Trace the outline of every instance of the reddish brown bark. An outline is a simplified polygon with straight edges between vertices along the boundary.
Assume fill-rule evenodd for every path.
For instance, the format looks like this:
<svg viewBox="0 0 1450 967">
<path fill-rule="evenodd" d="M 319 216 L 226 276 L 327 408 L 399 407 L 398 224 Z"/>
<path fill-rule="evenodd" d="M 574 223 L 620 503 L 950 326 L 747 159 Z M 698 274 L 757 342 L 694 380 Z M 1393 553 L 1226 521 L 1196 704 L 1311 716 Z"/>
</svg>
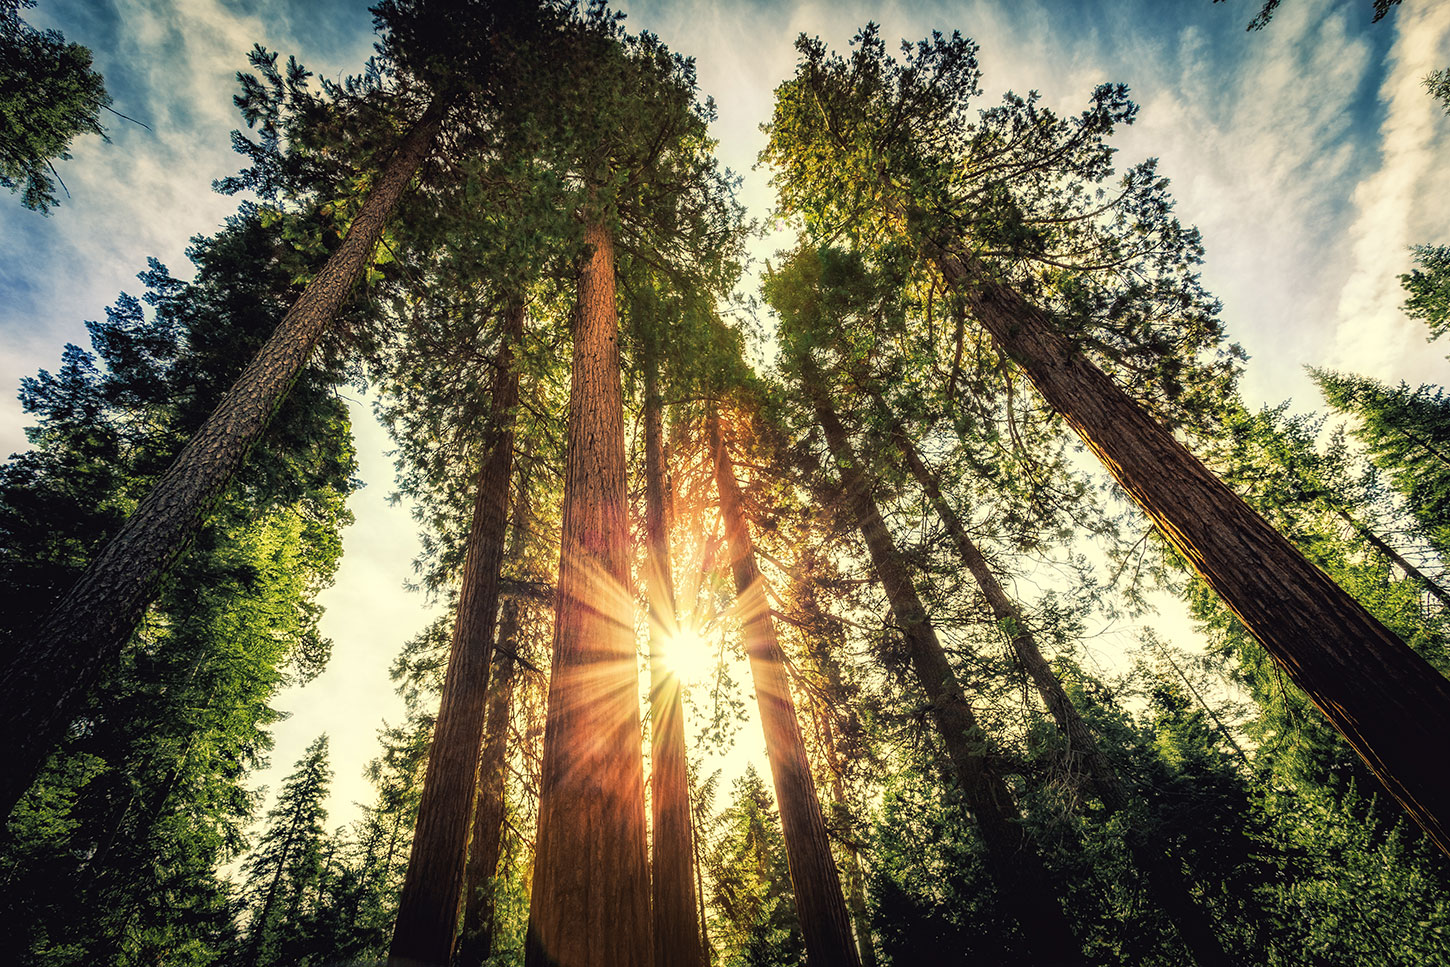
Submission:
<svg viewBox="0 0 1450 967">
<path fill-rule="evenodd" d="M 926 466 L 910 437 L 891 413 L 878 393 L 874 399 L 891 422 L 893 439 L 914 478 L 923 489 L 954 542 L 960 558 L 980 588 L 995 619 L 1060 730 L 1066 744 L 1070 772 L 1088 782 L 1111 815 L 1130 806 L 1129 791 L 1037 645 L 1018 606 L 1005 591 L 942 492 L 935 474 Z M 1211 914 L 1194 899 L 1178 860 L 1128 832 L 1129 850 L 1150 884 L 1150 899 L 1164 910 L 1199 967 L 1226 967 L 1233 963 L 1213 928 Z"/>
<path fill-rule="evenodd" d="M 804 634 L 807 650 L 822 679 L 807 699 L 816 728 L 817 740 L 826 761 L 832 797 L 838 816 L 847 816 L 850 808 L 846 791 L 845 767 L 837 745 L 834 711 L 847 703 L 840 668 L 834 653 L 831 623 L 819 602 L 817 590 L 821 583 L 811 568 L 812 557 L 802 556 L 791 573 L 791 603 L 800 620 L 795 622 Z M 865 880 L 858 847 L 849 837 L 837 836 L 845 855 L 844 878 L 847 905 L 852 919 L 862 967 L 876 967 L 878 962 L 872 938 L 864 885 Z"/>
<path fill-rule="evenodd" d="M 116 660 L 167 573 L 192 543 L 211 510 L 286 397 L 316 345 L 369 262 L 386 223 L 433 144 L 444 113 L 442 101 L 435 101 L 397 148 L 342 241 L 214 411 L 114 537 L 98 554 L 75 584 L 19 646 L 0 674 L 0 734 L 7 736 L 7 767 L 0 771 L 0 816 L 8 815 L 104 669 Z"/>
<path fill-rule="evenodd" d="M 678 676 L 668 661 L 679 630 L 668 543 L 662 409 L 654 348 L 646 349 L 644 413 L 645 429 L 647 558 L 646 577 L 650 613 L 651 737 L 652 879 L 655 964 L 699 967 L 702 958 L 696 911 L 695 880 L 692 867 L 693 850 L 681 685 Z"/>
<path fill-rule="evenodd" d="M 745 638 L 784 835 L 790 876 L 808 959 L 812 964 L 855 965 L 859 963 L 838 872 L 831 849 L 765 591 L 742 506 L 740 490 L 716 414 L 712 411 L 706 423 Z"/>
<path fill-rule="evenodd" d="M 454 954 L 454 967 L 477 967 L 491 955 L 494 932 L 495 897 L 493 880 L 501 857 L 506 810 L 506 784 L 514 682 L 518 670 L 520 643 L 520 595 L 510 592 L 501 579 L 502 603 L 498 636 L 499 645 L 493 651 L 492 664 L 496 669 L 490 680 L 487 713 L 463 887 L 463 920 Z M 510 523 L 509 556 L 514 558 L 522 552 L 529 522 L 529 496 L 526 482 L 520 478 L 515 486 L 517 494 Z"/>
<path fill-rule="evenodd" d="M 1022 937 L 1037 964 L 1069 964 L 1085 962 L 1035 847 L 1022 825 L 1020 814 L 1006 784 L 987 758 L 988 743 L 916 591 L 905 562 L 894 541 L 858 467 L 845 428 L 835 414 L 818 373 L 805 372 L 803 381 L 812 399 L 840 476 L 844 502 L 854 515 L 867 547 L 875 574 L 882 585 L 906 643 L 912 666 L 925 695 L 965 800 L 976 821 L 986 849 L 988 866 L 999 888 L 1004 907 L 1019 925 Z"/>
<path fill-rule="evenodd" d="M 515 671 L 513 655 L 518 649 L 519 605 L 516 599 L 508 596 L 502 604 L 499 631 L 500 649 L 495 651 L 493 661 L 496 668 L 490 683 L 484 741 L 479 766 L 473 819 L 463 883 L 463 920 L 454 961 L 456 967 L 479 967 L 492 953 L 495 901 L 492 881 L 498 871 L 506 806 L 505 798 L 508 742 Z"/>
<path fill-rule="evenodd" d="M 568 423 L 560 573 L 556 601 L 552 667 L 540 787 L 539 823 L 526 952 L 529 967 L 555 963 L 578 967 L 648 967 L 653 958 L 640 722 L 626 502 L 623 417 L 615 291 L 613 239 L 602 221 L 590 221 L 585 238 L 591 250 L 579 274 Z"/>
<path fill-rule="evenodd" d="M 1193 456 L 1175 437 L 1059 333 L 1046 313 L 1000 282 L 976 259 L 953 252 L 928 239 L 922 246 L 1003 351 L 1021 366 L 1043 397 L 1079 435 L 1129 495 L 1298 686 L 1303 689 L 1392 794 L 1444 852 L 1450 856 L 1450 769 L 1424 750 L 1440 748 L 1450 731 L 1450 682 L 1319 570 Z"/>
<path fill-rule="evenodd" d="M 453 947 L 482 738 L 507 522 L 508 493 L 513 461 L 514 413 L 519 397 L 519 374 L 513 358 L 524 326 L 524 307 L 520 300 L 506 310 L 468 542 L 449 659 L 428 758 L 414 838 L 388 958 L 389 967 L 446 967 Z"/>
</svg>

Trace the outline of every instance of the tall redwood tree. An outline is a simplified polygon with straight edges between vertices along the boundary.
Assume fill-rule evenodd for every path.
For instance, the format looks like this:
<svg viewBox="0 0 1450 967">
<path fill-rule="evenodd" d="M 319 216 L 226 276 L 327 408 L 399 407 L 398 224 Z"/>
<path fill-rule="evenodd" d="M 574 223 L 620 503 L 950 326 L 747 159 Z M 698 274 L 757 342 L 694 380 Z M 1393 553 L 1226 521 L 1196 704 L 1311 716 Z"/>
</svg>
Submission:
<svg viewBox="0 0 1450 967">
<path fill-rule="evenodd" d="M 9 766 L 0 773 L 0 815 L 8 815 L 105 667 L 114 662 L 154 597 L 163 578 L 196 537 L 209 512 L 264 431 L 372 257 L 387 222 L 434 143 L 445 113 L 445 101 L 436 98 L 396 148 L 338 247 L 279 324 L 275 332 L 156 485 L 62 599 L 12 653 L 0 674 L 0 732 L 7 737 Z"/>
<path fill-rule="evenodd" d="M 988 742 L 915 588 L 907 566 L 871 494 L 868 481 L 860 469 L 844 427 L 829 400 L 820 373 L 808 365 L 801 374 L 841 478 L 842 502 L 853 516 L 865 542 L 877 578 L 886 593 L 897 626 L 901 629 L 918 683 L 930 702 L 931 712 L 956 777 L 986 847 L 987 861 L 1006 908 L 1019 924 L 1022 939 L 1038 964 L 1070 964 L 1086 962 L 1036 847 L 1023 825 L 1020 812 L 1003 778 L 989 758 Z"/>
<path fill-rule="evenodd" d="M 740 489 L 716 413 L 712 410 L 707 419 L 707 439 L 711 450 L 747 651 L 782 823 L 790 877 L 808 957 L 812 963 L 855 965 L 859 963 L 842 889 L 805 748 L 783 658 L 743 508 Z"/>
<path fill-rule="evenodd" d="M 532 967 L 558 963 L 584 967 L 647 967 L 652 961 L 650 886 L 645 820 L 642 751 L 625 478 L 624 437 L 613 235 L 601 215 L 590 213 L 585 236 L 587 251 L 578 279 L 567 431 L 561 555 L 540 791 L 538 831 L 525 960 Z"/>
<path fill-rule="evenodd" d="M 697 967 L 702 963 L 693 862 L 694 855 L 684 726 L 683 697 L 679 675 L 670 664 L 670 650 L 679 646 L 679 625 L 671 567 L 666 512 L 667 479 L 663 438 L 663 413 L 654 333 L 646 334 L 644 417 L 645 428 L 647 561 L 645 569 L 649 607 L 650 699 L 653 923 L 655 963 Z"/>
<path fill-rule="evenodd" d="M 874 27 L 866 28 L 849 58 L 829 53 L 821 42 L 802 37 L 797 75 L 779 88 L 765 158 L 775 163 L 781 205 L 819 236 L 852 234 L 919 250 L 1003 354 L 1017 364 L 1163 534 L 1321 711 L 1437 845 L 1450 855 L 1450 771 L 1423 750 L 1438 747 L 1450 730 L 1450 682 L 1331 581 L 1196 459 L 1161 420 L 1125 391 L 1099 364 L 1127 345 L 1162 389 L 1196 376 L 1193 354 L 1216 340 L 1216 325 L 1191 286 L 1196 236 L 1167 217 L 1172 204 L 1150 163 L 1131 170 L 1105 208 L 1095 193 L 1113 170 L 1107 135 L 1136 112 L 1121 85 L 1101 85 L 1081 117 L 1060 122 L 1030 102 L 1009 97 L 1003 107 L 979 113 L 972 104 L 980 79 L 975 45 L 961 37 L 936 35 L 909 50 L 904 65 L 888 54 Z M 1171 297 L 1144 313 L 1116 316 L 1121 280 L 1143 274 Z M 1022 285 L 1059 297 L 1053 314 L 1020 292 Z M 1066 287 L 1048 291 L 1041 282 L 1056 275 Z M 1175 402 L 1159 391 L 1154 405 L 1171 407 Z M 1153 261 L 1176 246 L 1183 256 Z M 1073 294 L 1103 294 L 1100 303 Z"/>
<path fill-rule="evenodd" d="M 524 328 L 525 309 L 522 299 L 514 297 L 505 310 L 481 460 L 449 658 L 430 748 L 412 847 L 389 953 L 389 967 L 441 967 L 448 963 L 453 947 L 484 725 L 506 532 L 514 443 L 514 415 L 519 397 L 519 372 L 515 359 Z"/>
</svg>

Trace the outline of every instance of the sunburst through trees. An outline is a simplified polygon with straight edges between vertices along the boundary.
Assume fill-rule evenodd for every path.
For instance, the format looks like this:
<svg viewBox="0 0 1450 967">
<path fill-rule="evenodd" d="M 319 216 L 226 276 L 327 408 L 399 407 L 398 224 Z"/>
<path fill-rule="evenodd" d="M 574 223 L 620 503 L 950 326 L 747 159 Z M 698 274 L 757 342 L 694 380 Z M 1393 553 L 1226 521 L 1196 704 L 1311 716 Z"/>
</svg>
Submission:
<svg viewBox="0 0 1450 967">
<path fill-rule="evenodd" d="M 1035 93 L 985 103 L 978 47 L 956 32 L 891 47 L 871 23 L 842 52 L 804 34 L 762 127 L 779 233 L 763 266 L 746 253 L 764 237 L 717 152 L 715 103 L 698 87 L 695 64 L 599 1 L 382 0 L 377 55 L 360 75 L 333 83 L 258 46 L 241 81 L 243 171 L 218 187 L 250 196 L 220 232 L 193 240 L 190 283 L 152 261 L 143 300 L 124 295 L 59 368 L 23 382 L 33 448 L 0 471 L 8 825 L 0 849 L 0 920 L 17 963 L 42 964 L 731 966 L 978 963 L 1170 965 L 1450 964 L 1450 773 L 1435 750 L 1450 731 L 1445 405 L 1442 393 L 1316 370 L 1346 429 L 1242 401 L 1244 360 L 1198 274 L 1207 253 L 1153 160 L 1122 166 L 1112 138 L 1138 114 L 1123 85 L 1101 84 L 1065 115 Z M 391 666 L 407 714 L 383 730 L 362 820 L 328 832 L 329 738 L 316 738 L 263 818 L 247 777 L 265 757 L 278 689 L 355 655 L 321 637 L 317 594 L 335 574 L 357 464 L 338 387 L 370 384 L 423 539 L 416 581 L 444 606 Z M 1180 599 L 1202 640 L 1183 650 L 1136 624 L 1146 601 Z M 1139 642 L 1111 670 L 1095 663 L 1090 638 L 1117 621 Z M 1434 264 L 1405 278 L 1413 309 L 1429 319 Z"/>
</svg>

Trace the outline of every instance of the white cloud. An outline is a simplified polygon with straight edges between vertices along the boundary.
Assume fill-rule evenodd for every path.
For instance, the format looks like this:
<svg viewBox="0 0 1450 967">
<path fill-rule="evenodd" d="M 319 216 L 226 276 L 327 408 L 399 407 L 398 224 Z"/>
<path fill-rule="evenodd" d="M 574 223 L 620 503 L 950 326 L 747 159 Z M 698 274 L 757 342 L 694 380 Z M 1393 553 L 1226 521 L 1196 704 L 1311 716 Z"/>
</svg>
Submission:
<svg viewBox="0 0 1450 967">
<path fill-rule="evenodd" d="M 1420 74 L 1450 63 L 1450 5 L 1409 0 L 1385 23 L 1351 33 L 1346 10 L 1325 0 L 1287 3 L 1268 31 L 1249 35 L 1208 2 L 1178 33 L 1156 30 L 1143 5 L 1103 3 L 1094 23 L 1075 5 L 977 3 L 760 5 L 662 2 L 631 4 L 630 30 L 652 29 L 676 50 L 697 56 L 701 87 L 718 99 L 722 158 L 746 178 L 743 198 L 760 217 L 772 201 L 765 171 L 752 171 L 775 85 L 793 73 L 797 32 L 815 33 L 840 50 L 867 19 L 879 19 L 887 41 L 958 27 L 981 43 L 986 103 L 1008 89 L 1038 89 L 1058 111 L 1077 112 L 1095 82 L 1124 80 L 1143 106 L 1139 122 L 1119 139 L 1124 164 L 1156 155 L 1173 183 L 1182 219 L 1202 226 L 1209 248 L 1205 282 L 1223 299 L 1230 332 L 1253 352 L 1246 387 L 1253 401 L 1315 400 L 1299 369 L 1304 363 L 1339 365 L 1390 378 L 1444 378 L 1443 365 L 1396 309 L 1408 243 L 1449 241 L 1450 169 L 1444 162 L 1450 125 L 1418 86 Z M 316 38 L 295 36 L 288 2 L 272 0 L 248 17 L 219 0 L 113 0 L 123 22 L 115 43 L 95 49 L 102 70 L 131 77 L 141 103 L 117 102 L 117 109 L 149 121 L 151 133 L 115 119 L 112 145 L 83 140 L 62 172 L 75 197 L 47 221 L 0 196 L 0 291 L 13 295 L 0 305 L 0 387 L 57 361 L 62 341 L 85 342 L 81 319 L 97 318 L 153 253 L 181 273 L 187 237 L 212 230 L 236 203 L 211 193 L 210 181 L 237 169 L 226 136 L 239 122 L 231 104 L 234 76 L 254 40 L 299 56 L 313 69 L 333 77 L 362 65 L 372 39 L 364 0 L 352 11 L 354 42 L 332 63 L 316 56 Z M 428 618 L 422 600 L 399 589 L 417 547 L 407 510 L 385 506 L 393 475 L 377 424 L 354 407 L 363 477 L 371 484 L 351 502 L 359 520 L 345 537 L 346 552 L 323 627 L 337 644 L 330 670 L 313 685 L 282 697 L 294 716 L 279 727 L 273 768 L 256 779 L 275 787 L 317 732 L 330 731 L 335 770 L 332 822 L 355 818 L 349 802 L 369 797 L 358 771 L 375 752 L 374 730 L 382 717 L 399 718 L 385 670 L 397 649 Z M 1367 78 L 1377 77 L 1376 31 L 1395 30 L 1376 157 L 1351 111 Z M 23 447 L 18 406 L 0 407 L 0 450 Z M 778 237 L 756 248 L 764 256 L 786 240 Z"/>
<path fill-rule="evenodd" d="M 1353 266 L 1340 292 L 1330 364 L 1387 381 L 1446 381 L 1450 371 L 1443 360 L 1444 350 L 1425 347 L 1426 329 L 1397 308 L 1405 297 L 1397 277 L 1411 267 L 1408 246 L 1418 243 L 1442 244 L 1450 240 L 1450 122 L 1438 102 L 1429 97 L 1421 82 L 1427 73 L 1450 65 L 1450 5 L 1410 1 L 1399 8 L 1394 23 L 1396 36 L 1379 96 L 1385 115 L 1379 129 L 1380 167 L 1353 194 L 1357 215 L 1347 240 L 1352 247 Z"/>
</svg>

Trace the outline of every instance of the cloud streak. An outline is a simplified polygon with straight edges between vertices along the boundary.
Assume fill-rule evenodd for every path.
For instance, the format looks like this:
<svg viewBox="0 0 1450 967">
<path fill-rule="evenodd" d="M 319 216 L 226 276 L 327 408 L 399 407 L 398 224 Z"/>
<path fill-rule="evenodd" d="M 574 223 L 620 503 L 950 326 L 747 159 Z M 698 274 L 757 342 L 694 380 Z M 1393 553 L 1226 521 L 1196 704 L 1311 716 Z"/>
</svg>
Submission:
<svg viewBox="0 0 1450 967">
<path fill-rule="evenodd" d="M 1396 36 L 1378 97 L 1385 113 L 1379 131 L 1380 169 L 1357 186 L 1353 198 L 1358 213 L 1346 237 L 1352 252 L 1352 266 L 1339 295 L 1330 365 L 1384 380 L 1445 381 L 1448 372 L 1442 352 L 1425 349 L 1426 329 L 1398 309 L 1405 296 L 1397 277 L 1410 268 L 1409 246 L 1416 243 L 1442 244 L 1450 240 L 1450 119 L 1427 93 L 1421 81 L 1430 71 L 1450 65 L 1450 5 L 1412 0 L 1400 8 L 1394 24 Z"/>
</svg>

